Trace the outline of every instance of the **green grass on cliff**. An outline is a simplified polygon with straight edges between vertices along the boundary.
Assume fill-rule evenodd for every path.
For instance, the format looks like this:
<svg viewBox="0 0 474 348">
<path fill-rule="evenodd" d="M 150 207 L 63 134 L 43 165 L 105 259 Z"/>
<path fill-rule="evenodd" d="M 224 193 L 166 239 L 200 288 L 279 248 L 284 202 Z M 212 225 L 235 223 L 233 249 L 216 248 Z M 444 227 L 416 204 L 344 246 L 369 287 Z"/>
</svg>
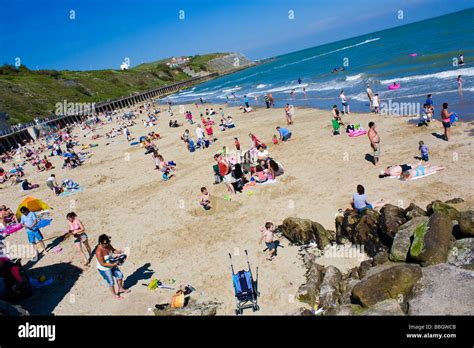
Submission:
<svg viewBox="0 0 474 348">
<path fill-rule="evenodd" d="M 37 112 L 42 116 L 48 115 L 55 110 L 55 104 L 59 102 L 82 102 L 86 103 L 103 101 L 120 97 L 189 79 L 189 76 L 179 69 L 170 69 L 166 64 L 166 59 L 156 62 L 142 64 L 128 70 L 63 71 L 49 70 L 29 70 L 25 65 L 18 68 L 8 65 L 0 66 L 0 111 L 8 112 L 11 124 L 31 121 Z M 207 61 L 223 55 L 219 53 L 191 57 L 190 67 L 196 72 L 207 71 Z"/>
</svg>

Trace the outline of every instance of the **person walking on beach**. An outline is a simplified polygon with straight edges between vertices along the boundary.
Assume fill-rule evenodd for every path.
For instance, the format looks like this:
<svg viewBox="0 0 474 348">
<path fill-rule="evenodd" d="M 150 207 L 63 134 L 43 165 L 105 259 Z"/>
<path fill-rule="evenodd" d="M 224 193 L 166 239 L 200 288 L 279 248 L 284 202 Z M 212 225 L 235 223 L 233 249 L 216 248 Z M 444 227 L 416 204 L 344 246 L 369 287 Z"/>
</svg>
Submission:
<svg viewBox="0 0 474 348">
<path fill-rule="evenodd" d="M 130 141 L 130 132 L 127 127 L 126 125 L 123 130 L 123 134 L 125 135 L 127 141 Z"/>
<path fill-rule="evenodd" d="M 293 125 L 293 121 L 294 109 L 293 105 L 291 105 L 287 103 L 285 107 L 285 113 L 287 124 L 288 125 Z"/>
<path fill-rule="evenodd" d="M 66 215 L 66 217 L 69 223 L 69 232 L 73 235 L 74 239 L 74 243 L 79 252 L 83 258 L 84 264 L 86 267 L 89 263 L 89 260 L 92 254 L 90 246 L 88 242 L 88 237 L 86 233 L 85 234 L 85 229 L 82 223 L 74 212 L 71 212 Z M 87 252 L 87 256 L 83 249 L 83 245 Z"/>
<path fill-rule="evenodd" d="M 273 107 L 275 106 L 274 101 L 274 99 L 272 93 L 268 93 L 269 100 L 270 102 L 270 106 Z"/>
<path fill-rule="evenodd" d="M 340 97 L 343 109 L 342 112 L 345 114 L 350 114 L 350 111 L 347 97 L 345 95 L 343 90 L 341 90 L 340 95 Z"/>
<path fill-rule="evenodd" d="M 245 94 L 243 98 L 244 102 L 244 103 L 247 109 L 249 106 L 249 101 L 247 96 Z"/>
<path fill-rule="evenodd" d="M 451 129 L 450 131 L 451 126 L 451 122 L 450 118 L 453 113 L 448 111 L 448 102 L 447 104 L 446 102 L 442 104 L 442 109 L 441 114 L 442 122 L 444 130 L 444 139 L 448 142 L 451 135 Z"/>
<path fill-rule="evenodd" d="M 268 94 L 266 94 L 264 95 L 264 99 L 266 106 L 266 108 L 269 109 L 270 107 L 270 102 Z"/>
<path fill-rule="evenodd" d="M 117 299 L 124 299 L 120 295 L 120 293 L 129 293 L 131 290 L 123 288 L 123 274 L 118 267 L 122 263 L 119 261 L 115 261 L 114 257 L 119 256 L 125 256 L 121 250 L 118 250 L 113 247 L 110 242 L 110 237 L 104 234 L 99 236 L 98 243 L 96 250 L 97 266 L 99 274 L 103 277 L 113 296 Z M 116 279 L 118 287 L 117 292 L 115 290 L 115 284 L 114 279 Z"/>
<path fill-rule="evenodd" d="M 218 164 L 218 168 L 220 176 L 223 178 L 223 181 L 231 194 L 235 194 L 235 190 L 232 184 L 234 180 L 233 176 L 232 178 L 232 173 L 230 164 L 226 158 L 219 154 L 217 154 L 213 157 Z"/>
<path fill-rule="evenodd" d="M 20 222 L 21 224 L 26 230 L 29 243 L 35 246 L 36 258 L 39 254 L 37 247 L 38 243 L 42 248 L 41 252 L 46 252 L 46 248 L 43 240 L 43 236 L 40 230 L 37 226 L 40 220 L 37 217 L 35 213 L 30 211 L 28 208 L 24 206 L 20 208 L 21 215 L 22 214 Z"/>
<path fill-rule="evenodd" d="M 425 106 L 426 104 L 429 108 L 430 107 L 434 105 L 432 98 L 432 94 L 428 94 L 427 97 L 426 101 L 425 102 Z"/>
<path fill-rule="evenodd" d="M 373 109 L 372 101 L 373 99 L 373 92 L 370 86 L 370 84 L 367 84 L 367 95 L 369 100 L 370 106 L 370 110 L 372 113 Z"/>
<path fill-rule="evenodd" d="M 264 240 L 269 254 L 266 260 L 271 261 L 272 261 L 276 254 L 276 247 L 274 239 L 274 224 L 270 222 L 266 222 L 265 226 L 260 229 L 260 231 L 262 234 L 259 240 L 259 244 L 261 244 L 263 240 Z"/>
<path fill-rule="evenodd" d="M 375 128 L 375 123 L 373 122 L 369 122 L 368 127 L 369 127 L 368 136 L 370 143 L 371 146 L 373 150 L 373 164 L 377 166 L 379 162 L 380 152 L 380 138 Z"/>
</svg>

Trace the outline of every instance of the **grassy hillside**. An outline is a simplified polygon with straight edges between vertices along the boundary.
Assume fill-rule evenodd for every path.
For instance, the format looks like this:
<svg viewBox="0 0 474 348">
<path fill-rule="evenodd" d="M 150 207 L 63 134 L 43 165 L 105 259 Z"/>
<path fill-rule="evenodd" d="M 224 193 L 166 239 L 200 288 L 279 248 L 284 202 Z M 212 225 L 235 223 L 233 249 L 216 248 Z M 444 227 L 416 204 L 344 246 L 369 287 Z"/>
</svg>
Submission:
<svg viewBox="0 0 474 348">
<path fill-rule="evenodd" d="M 128 95 L 132 93 L 146 90 L 191 78 L 180 69 L 170 69 L 166 64 L 166 60 L 142 64 L 128 70 L 67 71 L 45 70 L 30 70 L 23 65 L 17 69 L 9 65 L 0 66 L 0 111 L 9 112 L 11 124 L 30 121 L 34 118 L 35 114 L 39 113 L 43 116 L 51 113 L 55 108 L 55 103 L 66 101 L 71 102 L 97 102 Z M 189 65 L 195 72 L 208 71 L 207 61 L 225 55 L 221 53 L 215 53 L 206 55 L 192 57 Z"/>
</svg>

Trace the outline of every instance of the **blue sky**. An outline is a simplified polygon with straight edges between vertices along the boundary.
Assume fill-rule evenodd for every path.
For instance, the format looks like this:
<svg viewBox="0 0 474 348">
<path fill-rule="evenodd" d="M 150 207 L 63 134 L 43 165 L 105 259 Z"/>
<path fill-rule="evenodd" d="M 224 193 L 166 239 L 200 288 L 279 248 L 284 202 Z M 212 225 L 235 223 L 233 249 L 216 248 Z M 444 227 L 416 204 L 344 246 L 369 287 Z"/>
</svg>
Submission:
<svg viewBox="0 0 474 348">
<path fill-rule="evenodd" d="M 70 0 L 0 0 L 0 63 L 14 64 L 18 56 L 22 63 L 32 69 L 82 70 L 112 68 L 118 69 L 125 56 L 129 58 L 132 66 L 177 55 L 190 55 L 214 52 L 240 52 L 252 59 L 261 59 L 327 43 L 454 12 L 472 7 L 473 0 L 333 0 L 327 1 L 309 0 Z M 398 18 L 398 10 L 403 10 L 403 19 Z M 75 12 L 75 19 L 70 19 L 71 10 Z M 179 19 L 180 11 L 184 11 L 184 19 Z M 290 19 L 290 10 L 294 17 Z"/>
</svg>

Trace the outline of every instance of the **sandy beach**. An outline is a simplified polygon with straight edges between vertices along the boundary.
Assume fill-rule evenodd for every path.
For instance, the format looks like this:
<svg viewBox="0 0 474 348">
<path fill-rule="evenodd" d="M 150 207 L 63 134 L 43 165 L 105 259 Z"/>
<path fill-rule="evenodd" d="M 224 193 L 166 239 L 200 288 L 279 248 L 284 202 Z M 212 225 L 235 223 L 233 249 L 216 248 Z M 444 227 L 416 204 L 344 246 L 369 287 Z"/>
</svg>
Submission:
<svg viewBox="0 0 474 348">
<path fill-rule="evenodd" d="M 1 202 L 15 210 L 24 197 L 33 196 L 43 200 L 52 207 L 52 224 L 42 230 L 45 237 L 54 239 L 68 231 L 65 215 L 72 210 L 78 214 L 94 247 L 99 235 L 105 233 L 112 236 L 112 245 L 128 251 L 128 259 L 121 268 L 131 292 L 121 302 L 111 297 L 95 267 L 95 257 L 85 269 L 71 239 L 61 242 L 63 252 L 56 254 L 50 252 L 33 265 L 31 272 L 55 277 L 53 284 L 37 290 L 31 298 L 22 301 L 22 306 L 33 314 L 80 315 L 153 315 L 148 309 L 159 303 L 169 302 L 174 291 L 165 289 L 151 290 L 141 284 L 148 284 L 152 276 L 172 286 L 191 284 L 196 290 L 192 296 L 201 301 L 213 300 L 219 302 L 218 315 L 234 315 L 235 304 L 228 253 L 232 253 L 236 271 L 246 267 L 244 249 L 248 250 L 253 272 L 258 266 L 260 315 L 288 314 L 305 305 L 294 298 L 298 288 L 303 282 L 305 270 L 298 255 L 299 247 L 291 245 L 282 237 L 278 256 L 271 262 L 265 261 L 264 244 L 258 244 L 260 227 L 268 220 L 277 225 L 290 216 L 306 218 L 319 222 L 327 229 L 334 230 L 334 217 L 338 210 L 348 208 L 357 184 L 364 184 L 369 202 L 381 199 L 405 208 L 412 202 L 422 207 L 436 199 L 445 200 L 462 196 L 466 208 L 472 206 L 474 187 L 472 176 L 474 122 L 457 122 L 452 129 L 452 138 L 448 143 L 433 135 L 442 133 L 442 122 L 434 121 L 426 128 L 407 123 L 410 118 L 355 113 L 343 117 L 345 124 L 360 124 L 367 129 L 368 121 L 374 121 L 381 139 L 381 163 L 377 168 L 365 158 L 371 151 L 367 135 L 351 138 L 343 130 L 339 136 L 331 136 L 331 111 L 296 107 L 291 141 L 274 145 L 271 141 L 276 126 L 285 124 L 284 109 L 260 109 L 246 115 L 236 107 L 209 104 L 205 107 L 224 108 L 225 114 L 233 117 L 236 127 L 221 133 L 215 125 L 214 132 L 218 140 L 207 150 L 187 151 L 180 137 L 187 127 L 194 137 L 195 124 L 176 128 L 168 128 L 169 117 L 163 106 L 157 126 L 146 129 L 140 120 L 130 130 L 135 140 L 153 130 L 163 137 L 155 142 L 164 158 L 177 163 L 176 176 L 165 183 L 149 155 L 140 146 L 130 146 L 121 134 L 108 146 L 105 136 L 95 140 L 83 136 L 84 131 L 73 129 L 80 143 L 98 143 L 98 147 L 87 149 L 92 156 L 81 166 L 72 170 L 61 169 L 61 158 L 51 157 L 58 181 L 68 177 L 84 187 L 84 191 L 67 197 L 55 196 L 44 183 L 51 172 L 35 173 L 30 165 L 26 166 L 26 179 L 42 187 L 26 193 L 8 183 L 1 186 Z M 253 133 L 268 145 L 270 155 L 283 164 L 286 173 L 274 184 L 256 186 L 251 196 L 246 192 L 233 196 L 231 201 L 223 200 L 227 190 L 223 184 L 213 185 L 213 155 L 226 146 L 234 150 L 234 137 L 239 137 L 243 150 L 250 147 L 249 131 Z M 379 170 L 390 164 L 415 163 L 420 139 L 429 146 L 431 164 L 448 167 L 445 171 L 415 181 L 403 182 L 396 179 L 378 179 Z M 207 186 L 215 202 L 215 208 L 205 212 L 199 205 L 200 186 Z M 357 259 L 322 260 L 323 264 L 334 264 L 342 270 L 357 265 Z M 21 231 L 5 239 L 7 243 L 27 245 L 26 232 Z M 106 124 L 97 128 L 96 134 L 103 135 L 117 125 Z M 173 106 L 174 119 L 185 122 L 178 106 Z M 194 105 L 189 105 L 195 120 L 199 114 Z"/>
</svg>

